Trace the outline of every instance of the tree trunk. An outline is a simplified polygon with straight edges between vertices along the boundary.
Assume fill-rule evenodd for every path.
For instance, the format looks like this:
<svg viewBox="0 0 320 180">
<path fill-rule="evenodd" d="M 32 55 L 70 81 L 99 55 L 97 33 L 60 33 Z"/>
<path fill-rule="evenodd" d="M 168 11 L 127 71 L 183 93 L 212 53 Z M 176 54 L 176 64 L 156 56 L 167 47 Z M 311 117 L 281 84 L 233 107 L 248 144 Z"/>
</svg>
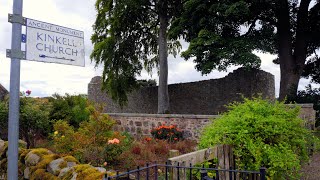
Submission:
<svg viewBox="0 0 320 180">
<path fill-rule="evenodd" d="M 294 98 L 296 95 L 301 74 L 299 73 L 291 67 L 292 68 L 282 68 L 280 69 L 281 73 L 280 85 L 280 89 L 279 100 L 282 101 L 286 99 L 294 99 Z"/>
<path fill-rule="evenodd" d="M 276 14 L 278 21 L 277 28 L 277 32 L 279 40 L 279 55 L 281 76 L 280 85 L 280 89 L 279 100 L 291 99 L 295 99 L 297 93 L 300 77 L 303 71 L 304 65 L 306 58 L 307 51 L 306 32 L 307 21 L 308 7 L 311 0 L 302 0 L 299 9 L 297 17 L 297 21 L 296 40 L 294 46 L 295 47 L 293 50 L 292 39 L 293 37 L 290 31 L 290 22 L 288 0 L 278 0 L 279 8 Z"/>
<path fill-rule="evenodd" d="M 278 18 L 277 27 L 277 33 L 279 41 L 279 55 L 281 76 L 280 85 L 280 89 L 279 100 L 284 100 L 287 96 L 289 92 L 293 93 L 292 92 L 297 89 L 298 84 L 300 76 L 299 75 L 297 80 L 295 73 L 295 71 L 296 64 L 295 64 L 293 55 L 292 54 L 292 34 L 290 31 L 290 23 L 289 10 L 288 1 L 286 0 L 279 0 L 278 3 L 278 8 L 276 12 L 277 20 Z"/>
<path fill-rule="evenodd" d="M 165 9 L 164 11 L 159 13 L 160 26 L 159 33 L 159 42 L 158 40 L 159 48 L 159 63 L 160 69 L 158 93 L 158 113 L 160 114 L 169 113 L 169 104 L 168 83 L 168 58 L 167 60 L 168 55 L 167 48 L 167 34 L 168 20 L 167 15 Z"/>
</svg>

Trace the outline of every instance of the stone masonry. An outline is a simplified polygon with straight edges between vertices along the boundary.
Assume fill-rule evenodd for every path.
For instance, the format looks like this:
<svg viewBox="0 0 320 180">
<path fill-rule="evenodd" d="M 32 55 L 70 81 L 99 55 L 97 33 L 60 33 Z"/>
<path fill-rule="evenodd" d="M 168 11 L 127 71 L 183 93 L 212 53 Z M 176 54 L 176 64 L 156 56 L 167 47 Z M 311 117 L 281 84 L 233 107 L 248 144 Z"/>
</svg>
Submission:
<svg viewBox="0 0 320 180">
<path fill-rule="evenodd" d="M 147 136 L 151 137 L 151 132 L 150 134 L 151 129 L 159 126 L 163 124 L 170 125 L 175 125 L 184 132 L 183 137 L 194 140 L 198 140 L 200 134 L 203 127 L 219 116 L 217 115 L 191 115 L 169 114 L 145 114 L 123 113 L 107 113 L 116 121 L 116 125 L 113 130 L 124 132 L 124 131 L 128 132 L 135 137 L 143 137 Z"/>
<path fill-rule="evenodd" d="M 184 137 L 190 139 L 194 140 L 198 140 L 199 137 L 204 126 L 205 126 L 215 119 L 219 117 L 219 115 L 193 115 L 171 114 L 145 114 L 123 113 L 107 113 L 117 122 L 114 130 L 123 132 L 125 131 L 130 133 L 135 137 L 140 137 L 151 136 L 150 132 L 152 128 L 157 127 L 163 124 L 170 125 L 175 125 L 184 132 Z M 306 127 L 313 130 L 315 125 L 315 111 L 312 104 L 298 104 L 301 108 L 299 117 L 303 119 Z"/>
<path fill-rule="evenodd" d="M 267 72 L 255 69 L 247 70 L 243 68 L 239 68 L 226 76 L 226 77 L 218 79 L 214 79 L 188 83 L 172 84 L 168 86 L 170 103 L 170 113 L 175 114 L 187 114 L 216 115 L 226 110 L 225 105 L 235 101 L 241 101 L 242 97 L 251 97 L 259 94 L 264 98 L 275 99 L 275 89 L 274 76 Z M 157 101 L 158 87 L 144 87 L 129 94 L 128 97 L 128 105 L 121 109 L 118 104 L 113 102 L 111 98 L 106 93 L 101 91 L 101 77 L 97 77 L 92 78 L 92 79 L 88 86 L 88 99 L 96 102 L 105 104 L 104 112 L 109 113 L 130 113 L 153 114 L 157 113 Z"/>
</svg>

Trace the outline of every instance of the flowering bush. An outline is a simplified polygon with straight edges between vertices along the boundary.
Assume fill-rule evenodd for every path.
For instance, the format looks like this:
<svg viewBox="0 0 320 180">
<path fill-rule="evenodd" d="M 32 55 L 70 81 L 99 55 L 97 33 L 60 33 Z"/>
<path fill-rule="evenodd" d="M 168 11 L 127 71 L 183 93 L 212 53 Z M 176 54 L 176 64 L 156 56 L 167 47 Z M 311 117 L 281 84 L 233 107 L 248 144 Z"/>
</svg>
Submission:
<svg viewBox="0 0 320 180">
<path fill-rule="evenodd" d="M 166 125 L 164 124 L 151 130 L 151 132 L 152 136 L 156 139 L 165 140 L 167 140 L 171 142 L 175 142 L 180 140 L 183 139 L 183 134 L 181 130 L 176 127 L 176 125 Z"/>
<path fill-rule="evenodd" d="M 125 146 L 122 140 L 121 141 L 117 138 L 113 138 L 112 140 L 108 140 L 108 142 L 106 146 L 104 148 L 104 154 L 106 154 L 106 156 L 104 158 L 105 161 L 113 165 L 115 165 L 119 163 L 118 160 L 119 156 L 121 155 L 123 151 Z"/>
<path fill-rule="evenodd" d="M 64 154 L 68 154 L 72 155 L 77 158 L 80 162 L 85 163 L 90 163 L 94 165 L 100 165 L 106 162 L 112 165 L 112 164 L 116 162 L 118 157 L 129 144 L 131 143 L 126 136 L 112 130 L 115 121 L 111 119 L 108 115 L 100 113 L 102 109 L 97 109 L 92 106 L 88 108 L 90 112 L 90 117 L 88 121 L 81 122 L 79 128 L 77 129 L 72 126 L 65 121 L 59 120 L 54 124 L 53 141 L 54 147 L 56 152 Z"/>
</svg>

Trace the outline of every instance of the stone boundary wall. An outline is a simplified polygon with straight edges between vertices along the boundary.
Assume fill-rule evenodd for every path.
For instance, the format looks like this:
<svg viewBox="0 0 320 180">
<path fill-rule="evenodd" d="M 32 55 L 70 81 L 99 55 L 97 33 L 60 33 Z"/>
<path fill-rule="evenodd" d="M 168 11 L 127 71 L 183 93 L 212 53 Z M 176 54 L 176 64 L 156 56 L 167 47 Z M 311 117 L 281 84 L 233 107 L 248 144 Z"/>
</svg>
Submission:
<svg viewBox="0 0 320 180">
<path fill-rule="evenodd" d="M 243 97 L 251 97 L 254 95 L 260 94 L 264 98 L 275 99 L 275 85 L 274 76 L 267 72 L 261 70 L 255 69 L 248 70 L 243 68 L 240 68 L 230 73 L 224 78 L 207 80 L 201 81 L 168 85 L 170 108 L 170 114 L 193 114 L 214 115 L 226 111 L 225 105 L 235 101 L 241 101 Z M 101 77 L 97 76 L 92 78 L 88 86 L 88 99 L 94 102 L 105 104 L 104 111 L 106 113 L 129 113 L 152 114 L 157 114 L 158 94 L 158 87 L 144 87 L 129 94 L 128 95 L 128 104 L 122 110 L 117 103 L 113 102 L 111 98 L 106 93 L 101 91 Z"/>
<path fill-rule="evenodd" d="M 152 128 L 158 127 L 164 123 L 168 125 L 175 125 L 184 132 L 183 136 L 188 139 L 197 140 L 199 137 L 202 128 L 209 123 L 210 123 L 211 119 L 214 119 L 220 116 L 216 115 L 191 115 L 169 114 L 143 114 L 121 113 L 108 113 L 111 118 L 115 119 L 117 124 L 115 125 L 114 130 L 119 131 L 124 131 L 128 132 L 135 137 L 151 136 L 150 132 Z"/>
<path fill-rule="evenodd" d="M 164 123 L 167 125 L 175 125 L 179 128 L 184 131 L 184 137 L 190 139 L 194 140 L 198 140 L 202 129 L 213 120 L 219 117 L 219 115 L 193 115 L 171 114 L 145 114 L 123 113 L 106 113 L 116 121 L 116 126 L 115 124 L 114 130 L 119 131 L 124 131 L 128 132 L 135 137 L 151 136 L 150 132 L 152 128 L 160 126 Z M 298 104 L 301 108 L 299 117 L 305 120 L 305 126 L 309 129 L 314 130 L 315 126 L 315 111 L 312 104 Z"/>
</svg>

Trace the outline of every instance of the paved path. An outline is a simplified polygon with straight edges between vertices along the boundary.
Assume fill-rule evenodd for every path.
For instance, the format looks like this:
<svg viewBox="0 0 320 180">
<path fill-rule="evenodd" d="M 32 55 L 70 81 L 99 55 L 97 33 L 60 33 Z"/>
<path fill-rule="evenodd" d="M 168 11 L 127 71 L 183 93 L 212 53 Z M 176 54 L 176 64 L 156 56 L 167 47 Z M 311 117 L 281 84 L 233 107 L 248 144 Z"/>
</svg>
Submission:
<svg viewBox="0 0 320 180">
<path fill-rule="evenodd" d="M 320 180 L 320 152 L 317 152 L 312 156 L 311 161 L 310 163 L 303 166 L 302 168 L 302 172 L 303 174 L 301 180 Z"/>
</svg>

